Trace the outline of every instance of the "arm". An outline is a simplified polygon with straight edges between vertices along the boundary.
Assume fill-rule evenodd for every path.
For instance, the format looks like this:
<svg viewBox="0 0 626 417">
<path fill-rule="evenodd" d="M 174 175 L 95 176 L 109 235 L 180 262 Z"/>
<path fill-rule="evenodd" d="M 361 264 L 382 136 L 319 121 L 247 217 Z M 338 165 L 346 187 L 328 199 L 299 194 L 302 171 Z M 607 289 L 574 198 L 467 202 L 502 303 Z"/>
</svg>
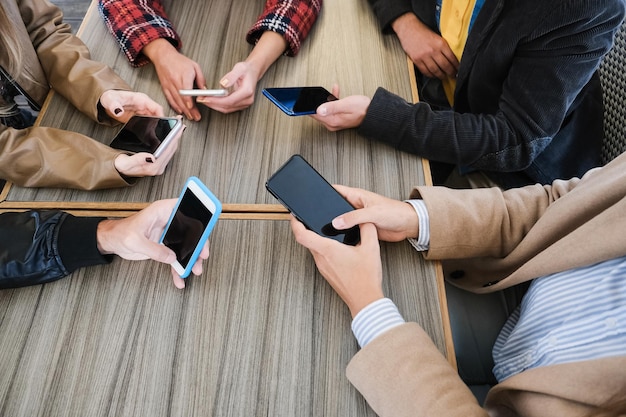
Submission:
<svg viewBox="0 0 626 417">
<path fill-rule="evenodd" d="M 348 378 L 364 397 L 375 412 L 382 417 L 393 416 L 434 416 L 483 417 L 488 415 L 478 405 L 474 397 L 455 371 L 446 360 L 419 325 L 413 323 L 401 325 L 383 333 L 364 347 L 349 364 L 347 371 Z M 381 258 L 376 229 L 372 224 L 361 224 L 361 243 L 353 247 L 320 236 L 308 230 L 296 220 L 292 218 L 291 223 L 296 240 L 311 251 L 320 272 L 343 300 L 354 317 L 370 304 L 383 298 Z"/>
<path fill-rule="evenodd" d="M 483 101 L 481 111 L 469 112 L 434 111 L 425 103 L 411 104 L 380 88 L 374 96 L 359 130 L 361 134 L 386 142 L 399 149 L 435 160 L 472 168 L 496 171 L 519 171 L 527 168 L 550 143 L 569 111 L 571 105 L 590 79 L 605 52 L 610 48 L 612 36 L 623 15 L 623 5 L 602 8 L 593 19 L 584 18 L 570 10 L 559 24 L 552 29 L 537 30 L 520 41 L 505 79 L 495 82 L 493 94 L 488 103 Z M 486 58 L 474 61 L 472 72 L 489 74 L 493 62 Z M 467 101 L 478 105 L 490 92 L 480 84 L 482 90 L 468 92 Z M 571 31 L 571 26 L 579 27 L 575 37 Z M 553 10 L 546 15 L 564 14 L 560 11 Z M 474 80 L 473 85 L 480 85 Z"/>
<path fill-rule="evenodd" d="M 221 86 L 232 90 L 228 97 L 200 97 L 197 101 L 215 110 L 226 113 L 242 110 L 253 104 L 255 96 L 257 83 L 274 62 L 282 55 L 295 56 L 299 50 L 302 42 L 306 37 L 318 16 L 322 5 L 322 0 L 267 0 L 263 13 L 247 35 L 247 40 L 255 46 L 245 61 L 235 64 L 232 70 L 223 76 L 220 82 Z"/>
<path fill-rule="evenodd" d="M 119 187 L 131 185 L 127 177 L 138 177 L 159 175 L 163 173 L 167 165 L 177 150 L 182 131 L 161 157 L 149 164 L 145 159 L 153 156 L 147 152 L 128 155 L 78 133 L 47 127 L 35 127 L 18 130 L 0 125 L 0 178 L 6 179 L 24 187 L 62 187 L 88 190 Z"/>
<path fill-rule="evenodd" d="M 101 264 L 109 262 L 109 258 L 103 257 L 97 249 L 95 236 L 98 222 L 103 219 L 97 218 L 78 218 L 59 211 L 31 211 L 19 213 L 5 213 L 0 215 L 0 258 L 4 260 L 0 265 L 0 289 L 10 288 L 41 284 L 62 278 L 82 266 Z"/>
<path fill-rule="evenodd" d="M 379 0 L 368 0 L 368 1 L 378 20 L 383 32 L 388 33 L 392 32 L 392 23 L 401 16 L 410 13 L 414 13 L 411 0 L 399 0 L 395 1 Z"/>
<path fill-rule="evenodd" d="M 132 65 L 138 67 L 146 64 L 150 61 L 143 53 L 144 48 L 153 41 L 163 39 L 176 51 L 180 50 L 182 43 L 180 38 L 166 14 L 162 4 L 160 0 L 154 0 L 143 2 L 135 0 L 98 0 L 98 8 L 107 28 L 116 39 L 122 50 Z"/>
<path fill-rule="evenodd" d="M 158 201 L 128 218 L 112 220 L 100 218 L 75 217 L 60 211 L 34 211 L 0 214 L 0 257 L 3 261 L 0 265 L 0 289 L 10 288 L 41 284 L 59 279 L 80 268 L 110 262 L 112 253 L 129 260 L 142 260 L 149 259 L 168 264 L 175 260 L 175 253 L 158 242 L 176 202 L 172 199 Z M 209 256 L 208 243 L 203 249 L 197 262 L 192 270 L 195 275 L 202 274 L 202 261 Z M 179 288 L 184 288 L 184 281 L 172 270 L 173 283 Z"/>
<path fill-rule="evenodd" d="M 152 61 L 164 93 L 169 103 L 176 112 L 184 115 L 190 120 L 200 120 L 200 113 L 191 97 L 184 97 L 179 94 L 179 89 L 191 89 L 195 85 L 200 88 L 206 88 L 206 81 L 199 65 L 179 52 L 182 45 L 180 38 L 166 14 L 160 0 L 143 1 L 135 0 L 99 0 L 99 11 L 107 27 L 116 39 L 132 66 L 140 66 Z"/>
<path fill-rule="evenodd" d="M 256 44 L 264 32 L 269 31 L 274 32 L 282 36 L 286 42 L 287 46 L 286 54 L 290 56 L 295 56 L 298 52 L 302 43 L 307 36 L 318 17 L 322 6 L 322 0 L 267 0 L 263 12 L 259 17 L 256 24 L 250 29 L 246 37 L 247 41 L 252 44 Z"/>
<path fill-rule="evenodd" d="M 89 51 L 83 42 L 77 37 L 71 34 L 69 25 L 62 23 L 62 14 L 60 10 L 47 1 L 26 0 L 18 2 L 22 18 L 30 36 L 31 41 L 49 83 L 53 88 L 67 99 L 78 109 L 94 120 L 98 120 L 98 103 L 103 93 L 108 90 L 130 90 L 129 86 L 108 67 L 101 63 L 91 60 Z"/>
</svg>

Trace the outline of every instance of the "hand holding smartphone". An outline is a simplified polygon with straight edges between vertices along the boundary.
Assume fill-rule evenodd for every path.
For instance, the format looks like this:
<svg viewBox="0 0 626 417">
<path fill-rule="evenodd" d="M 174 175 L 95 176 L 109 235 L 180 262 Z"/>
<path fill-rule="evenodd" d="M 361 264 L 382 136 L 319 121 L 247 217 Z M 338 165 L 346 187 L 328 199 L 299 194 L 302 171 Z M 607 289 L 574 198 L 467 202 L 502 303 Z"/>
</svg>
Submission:
<svg viewBox="0 0 626 417">
<path fill-rule="evenodd" d="M 321 235 L 349 245 L 357 245 L 360 240 L 360 230 L 358 225 L 346 230 L 338 230 L 333 227 L 331 222 L 336 217 L 355 208 L 338 192 L 300 155 L 293 155 L 282 167 L 267 180 L 266 187 L 270 193 L 280 201 L 291 213 L 309 229 Z"/>
<path fill-rule="evenodd" d="M 141 152 L 145 152 L 152 153 L 156 159 L 159 157 L 170 143 L 183 127 L 182 120 L 178 118 L 143 116 L 133 116 L 121 129 L 110 144 L 111 147 L 136 153 Z"/>
<path fill-rule="evenodd" d="M 298 116 L 302 115 L 315 114 L 318 107 L 323 103 L 337 100 L 337 98 L 323 87 L 316 86 L 314 87 L 297 87 L 275 88 L 267 88 L 262 90 L 264 95 L 285 113 L 291 116 Z"/>
<path fill-rule="evenodd" d="M 174 251 L 176 255 L 176 260 L 172 265 L 175 271 L 184 279 L 189 275 L 222 211 L 222 204 L 197 177 L 190 177 L 184 187 L 175 206 L 161 238 L 160 242 Z"/>
</svg>

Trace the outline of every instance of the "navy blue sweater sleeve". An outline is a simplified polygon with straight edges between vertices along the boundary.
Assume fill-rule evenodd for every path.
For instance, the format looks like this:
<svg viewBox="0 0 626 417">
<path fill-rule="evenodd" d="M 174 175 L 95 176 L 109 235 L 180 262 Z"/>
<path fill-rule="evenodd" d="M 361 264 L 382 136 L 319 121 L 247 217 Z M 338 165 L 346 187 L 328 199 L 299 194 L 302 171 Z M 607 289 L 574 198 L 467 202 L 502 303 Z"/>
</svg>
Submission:
<svg viewBox="0 0 626 417">
<path fill-rule="evenodd" d="M 102 256 L 98 250 L 96 238 L 97 224 L 104 219 L 94 217 L 88 218 L 78 217 L 59 211 L 29 211 L 17 213 L 5 213 L 0 215 L 0 289 L 20 287 L 45 283 L 59 279 L 82 267 L 110 262 L 110 257 Z"/>
</svg>

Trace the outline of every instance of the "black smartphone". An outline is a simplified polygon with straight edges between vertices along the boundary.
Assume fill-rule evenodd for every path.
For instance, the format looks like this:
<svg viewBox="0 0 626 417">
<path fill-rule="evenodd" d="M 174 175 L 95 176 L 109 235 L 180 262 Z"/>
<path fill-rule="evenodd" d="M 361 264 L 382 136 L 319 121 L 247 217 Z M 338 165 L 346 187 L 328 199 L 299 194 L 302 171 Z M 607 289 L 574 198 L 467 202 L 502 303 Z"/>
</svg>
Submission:
<svg viewBox="0 0 626 417">
<path fill-rule="evenodd" d="M 337 98 L 324 88 L 319 86 L 312 87 L 295 87 L 273 88 L 267 88 L 262 90 L 263 94 L 288 115 L 293 116 L 315 114 L 318 106 L 326 102 L 337 100 Z"/>
<path fill-rule="evenodd" d="M 141 152 L 145 152 L 152 153 L 156 159 L 159 157 L 183 126 L 181 119 L 177 118 L 144 116 L 133 116 L 122 128 L 110 144 L 111 147 L 136 153 Z"/>
<path fill-rule="evenodd" d="M 336 217 L 355 208 L 300 155 L 293 155 L 282 167 L 267 180 L 266 185 L 267 190 L 285 206 L 291 213 L 309 229 L 321 235 L 349 245 L 357 245 L 360 240 L 360 230 L 358 225 L 346 230 L 338 230 L 333 227 L 331 222 Z"/>
</svg>

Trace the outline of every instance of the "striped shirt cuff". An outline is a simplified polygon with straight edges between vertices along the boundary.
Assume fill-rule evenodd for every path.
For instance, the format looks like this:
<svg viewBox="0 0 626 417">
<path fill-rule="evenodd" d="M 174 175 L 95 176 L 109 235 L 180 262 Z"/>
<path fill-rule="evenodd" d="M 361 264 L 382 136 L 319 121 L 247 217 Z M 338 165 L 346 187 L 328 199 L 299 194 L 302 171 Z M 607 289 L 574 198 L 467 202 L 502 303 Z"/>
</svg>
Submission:
<svg viewBox="0 0 626 417">
<path fill-rule="evenodd" d="M 430 239 L 429 216 L 425 203 L 420 199 L 415 199 L 411 200 L 404 200 L 413 206 L 418 216 L 418 222 L 419 230 L 417 239 L 409 238 L 408 240 L 417 251 L 427 251 L 429 248 Z"/>
<path fill-rule="evenodd" d="M 352 330 L 361 348 L 365 347 L 367 344 L 383 333 L 394 327 L 405 323 L 405 321 L 399 312 L 397 307 L 391 299 L 387 298 L 382 298 L 371 303 L 360 311 L 353 320 L 352 325 Z"/>
</svg>

